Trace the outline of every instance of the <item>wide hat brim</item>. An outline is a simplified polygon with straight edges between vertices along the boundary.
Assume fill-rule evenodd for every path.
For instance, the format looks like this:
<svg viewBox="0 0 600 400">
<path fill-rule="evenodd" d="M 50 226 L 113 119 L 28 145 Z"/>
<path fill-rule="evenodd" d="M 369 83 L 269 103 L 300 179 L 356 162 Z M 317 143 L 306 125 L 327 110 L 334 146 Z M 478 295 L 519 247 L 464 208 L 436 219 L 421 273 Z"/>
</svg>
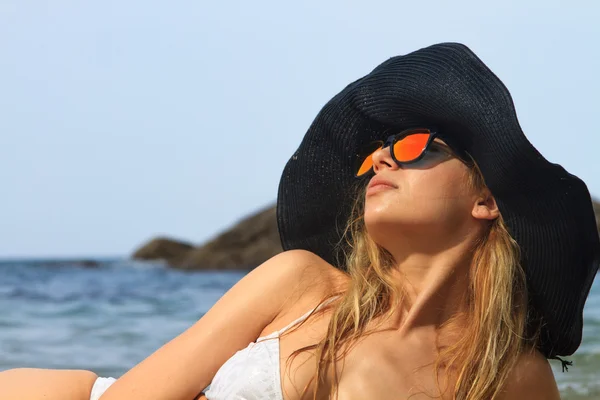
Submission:
<svg viewBox="0 0 600 400">
<path fill-rule="evenodd" d="M 283 249 L 308 249 L 338 267 L 343 267 L 335 250 L 349 217 L 358 182 L 353 175 L 354 155 L 357 147 L 376 139 L 385 139 L 391 130 L 436 125 L 467 151 L 478 164 L 512 235 L 520 246 L 529 292 L 530 306 L 542 319 L 540 350 L 548 357 L 573 354 L 581 342 L 584 304 L 600 263 L 600 246 L 591 197 L 585 184 L 558 164 L 550 163 L 528 141 L 521 129 L 510 94 L 494 73 L 466 46 L 456 43 L 442 43 L 388 59 L 364 77 L 350 84 L 324 106 L 310 127 L 299 147 L 287 163 L 280 182 L 277 204 L 277 219 Z"/>
</svg>

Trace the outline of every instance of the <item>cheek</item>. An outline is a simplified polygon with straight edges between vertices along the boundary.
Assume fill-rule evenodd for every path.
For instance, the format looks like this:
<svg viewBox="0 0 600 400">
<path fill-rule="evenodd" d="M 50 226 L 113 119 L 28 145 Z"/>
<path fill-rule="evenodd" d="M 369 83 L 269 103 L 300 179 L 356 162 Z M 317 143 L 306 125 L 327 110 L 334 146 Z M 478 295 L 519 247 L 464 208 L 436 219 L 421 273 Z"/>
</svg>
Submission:
<svg viewBox="0 0 600 400">
<path fill-rule="evenodd" d="M 456 170 L 450 169 L 440 176 L 423 177 L 418 183 L 418 187 L 415 191 L 413 202 L 427 210 L 430 215 L 441 220 L 457 222 L 470 214 L 471 202 L 471 196 L 466 183 L 466 175 L 460 169 Z M 436 173 L 432 170 L 432 176 Z"/>
</svg>

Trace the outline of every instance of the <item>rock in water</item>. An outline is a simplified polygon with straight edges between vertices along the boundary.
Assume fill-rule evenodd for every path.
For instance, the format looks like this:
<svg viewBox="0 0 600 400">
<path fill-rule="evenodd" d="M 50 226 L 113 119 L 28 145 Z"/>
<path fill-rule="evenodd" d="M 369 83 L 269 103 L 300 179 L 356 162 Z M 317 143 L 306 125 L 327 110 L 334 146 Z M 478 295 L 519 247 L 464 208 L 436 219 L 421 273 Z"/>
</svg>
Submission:
<svg viewBox="0 0 600 400">
<path fill-rule="evenodd" d="M 600 202 L 596 201 L 594 201 L 593 204 L 596 217 L 596 221 L 599 234 L 600 234 Z"/>
<path fill-rule="evenodd" d="M 164 261 L 170 265 L 176 263 L 186 256 L 186 254 L 194 248 L 194 246 L 188 243 L 183 242 L 168 238 L 160 237 L 152 240 L 135 251 L 132 258 L 140 260 L 159 260 Z"/>
<path fill-rule="evenodd" d="M 134 253 L 133 258 L 147 260 L 163 259 L 173 268 L 190 270 L 229 269 L 252 269 L 282 251 L 276 220 L 276 206 L 271 206 L 241 221 L 231 228 L 204 244 L 196 247 L 186 243 L 181 243 L 171 239 L 161 238 L 155 239 L 142 247 Z"/>
<path fill-rule="evenodd" d="M 241 221 L 231 228 L 203 245 L 191 250 L 181 262 L 175 263 L 173 267 L 183 269 L 252 269 L 282 251 L 276 220 L 276 207 L 269 207 Z"/>
</svg>

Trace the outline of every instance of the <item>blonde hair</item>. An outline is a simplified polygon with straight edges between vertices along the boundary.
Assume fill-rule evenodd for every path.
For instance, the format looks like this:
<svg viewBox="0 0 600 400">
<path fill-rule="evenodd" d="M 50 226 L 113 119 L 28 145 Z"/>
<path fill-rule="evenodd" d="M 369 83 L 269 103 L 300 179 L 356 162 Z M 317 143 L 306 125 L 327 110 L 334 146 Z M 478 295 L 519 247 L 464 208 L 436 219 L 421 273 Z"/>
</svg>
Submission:
<svg viewBox="0 0 600 400">
<path fill-rule="evenodd" d="M 445 326 L 461 319 L 466 322 L 459 339 L 450 346 L 440 349 L 434 367 L 435 375 L 440 391 L 445 391 L 439 381 L 440 372 L 446 372 L 446 387 L 451 373 L 455 377 L 452 399 L 467 400 L 494 399 L 500 393 L 514 364 L 523 352 L 534 347 L 533 338 L 526 338 L 527 326 L 527 296 L 524 272 L 520 264 L 520 253 L 518 244 L 510 235 L 501 216 L 489 223 L 489 227 L 475 245 L 470 270 L 469 289 L 466 296 L 467 312 L 453 317 Z M 303 390 L 302 397 L 313 385 L 313 400 L 317 398 L 319 387 L 329 376 L 332 380 L 330 398 L 336 393 L 338 385 L 336 361 L 342 359 L 356 341 L 367 333 L 368 324 L 378 318 L 391 316 L 406 299 L 405 294 L 399 290 L 392 279 L 393 260 L 390 254 L 371 239 L 366 232 L 363 219 L 364 209 L 363 195 L 358 195 L 345 234 L 348 247 L 345 253 L 345 265 L 350 278 L 349 288 L 341 295 L 333 311 L 326 335 L 319 343 L 296 350 L 288 362 L 302 351 L 314 350 L 317 364 L 315 375 Z M 469 169 L 468 186 L 476 191 L 486 189 L 483 177 L 478 167 L 474 163 Z"/>
</svg>

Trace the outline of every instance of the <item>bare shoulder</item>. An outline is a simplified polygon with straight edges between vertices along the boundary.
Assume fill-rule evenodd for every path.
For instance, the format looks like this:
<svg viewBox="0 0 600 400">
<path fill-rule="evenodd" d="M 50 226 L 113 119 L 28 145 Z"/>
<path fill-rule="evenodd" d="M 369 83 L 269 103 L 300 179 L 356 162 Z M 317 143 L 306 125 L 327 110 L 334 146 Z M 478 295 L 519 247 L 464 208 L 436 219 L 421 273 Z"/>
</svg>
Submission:
<svg viewBox="0 0 600 400">
<path fill-rule="evenodd" d="M 525 399 L 528 400 L 560 400 L 560 396 L 552 370 L 548 361 L 538 350 L 522 354 L 518 360 L 506 383 L 505 387 L 500 400 L 508 399 L 515 400 Z"/>
<path fill-rule="evenodd" d="M 282 294 L 284 298 L 282 303 L 282 308 L 286 308 L 297 303 L 301 299 L 317 299 L 317 301 L 332 294 L 343 290 L 349 279 L 347 274 L 336 268 L 314 253 L 304 250 L 291 250 L 279 254 L 261 266 L 266 270 L 273 268 L 278 268 L 278 289 Z"/>
<path fill-rule="evenodd" d="M 319 298 L 335 292 L 341 290 L 347 281 L 347 274 L 334 267 L 317 255 L 311 252 L 303 250 L 290 250 L 277 254 L 253 270 L 238 283 L 226 297 L 242 292 L 246 298 L 258 297 L 262 298 L 264 303 L 277 306 L 277 309 L 272 309 L 275 314 L 279 314 L 295 304 L 301 299 Z"/>
</svg>

